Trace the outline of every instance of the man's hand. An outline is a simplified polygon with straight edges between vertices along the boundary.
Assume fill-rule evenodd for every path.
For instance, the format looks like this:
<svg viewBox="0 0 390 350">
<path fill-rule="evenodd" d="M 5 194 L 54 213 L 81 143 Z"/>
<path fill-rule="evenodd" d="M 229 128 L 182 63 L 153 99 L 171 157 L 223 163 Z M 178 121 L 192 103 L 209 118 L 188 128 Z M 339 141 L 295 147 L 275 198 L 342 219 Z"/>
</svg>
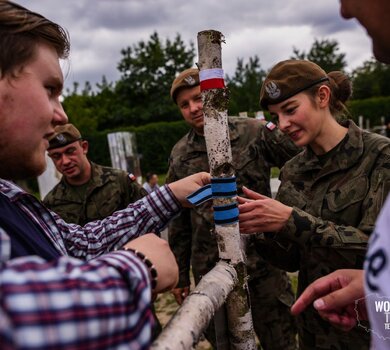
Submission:
<svg viewBox="0 0 390 350">
<path fill-rule="evenodd" d="M 210 174 L 205 172 L 200 172 L 177 181 L 167 184 L 170 188 L 183 207 L 191 207 L 191 204 L 187 201 L 186 197 L 197 190 L 205 185 L 210 184 L 211 180 Z"/>
<path fill-rule="evenodd" d="M 151 233 L 141 236 L 129 242 L 124 246 L 141 252 L 152 262 L 156 269 L 158 274 L 157 285 L 153 293 L 159 293 L 170 290 L 175 287 L 178 281 L 178 268 L 175 257 L 169 247 L 167 241 L 162 239 Z"/>
<path fill-rule="evenodd" d="M 188 286 L 181 288 L 176 288 L 171 291 L 175 298 L 176 302 L 180 305 L 183 303 L 184 299 L 188 296 L 190 291 L 190 287 Z"/>
<path fill-rule="evenodd" d="M 313 303 L 313 307 L 317 310 L 322 318 L 328 321 L 336 327 L 346 331 L 351 329 L 356 325 L 357 321 L 355 307 L 355 301 L 364 298 L 364 270 L 345 269 L 336 271 L 315 281 L 307 287 L 291 308 L 292 315 L 297 315 L 306 309 L 309 305 Z M 360 301 L 357 306 L 360 318 L 367 319 L 367 314 L 364 302 Z"/>
</svg>

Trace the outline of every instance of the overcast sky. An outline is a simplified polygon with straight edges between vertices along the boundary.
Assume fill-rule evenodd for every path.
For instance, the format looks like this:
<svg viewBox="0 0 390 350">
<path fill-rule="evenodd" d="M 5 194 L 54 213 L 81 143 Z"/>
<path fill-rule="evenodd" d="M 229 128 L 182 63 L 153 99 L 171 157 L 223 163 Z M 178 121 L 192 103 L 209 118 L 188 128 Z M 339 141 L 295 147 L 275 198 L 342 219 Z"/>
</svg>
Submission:
<svg viewBox="0 0 390 350">
<path fill-rule="evenodd" d="M 354 20 L 346 21 L 339 16 L 339 0 L 199 0 L 195 1 L 175 0 L 68 0 L 64 1 L 52 0 L 14 0 L 17 2 L 43 15 L 65 27 L 70 32 L 71 42 L 71 54 L 66 86 L 71 87 L 74 81 L 78 81 L 82 87 L 87 80 L 94 84 L 100 81 L 104 74 L 110 82 L 120 78 L 116 67 L 121 58 L 120 50 L 149 38 L 153 31 L 157 31 L 161 39 L 169 38 L 173 39 L 179 32 L 185 42 L 193 41 L 196 47 L 197 32 L 209 29 L 219 30 L 224 34 L 226 41 L 222 48 L 223 69 L 230 75 L 234 72 L 238 58 L 246 59 L 257 54 L 263 69 L 268 69 L 279 61 L 291 57 L 294 47 L 305 51 L 309 50 L 315 38 L 322 39 L 334 39 L 339 42 L 340 52 L 345 52 L 349 70 L 355 68 L 372 56 L 370 40 L 362 27 Z"/>
</svg>

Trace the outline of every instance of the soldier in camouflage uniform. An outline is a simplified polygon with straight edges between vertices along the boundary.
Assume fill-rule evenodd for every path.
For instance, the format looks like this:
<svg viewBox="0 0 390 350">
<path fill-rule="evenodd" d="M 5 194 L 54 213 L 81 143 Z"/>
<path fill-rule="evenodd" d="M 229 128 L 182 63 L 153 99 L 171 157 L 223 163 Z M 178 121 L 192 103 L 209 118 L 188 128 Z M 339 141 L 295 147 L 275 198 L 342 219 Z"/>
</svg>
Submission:
<svg viewBox="0 0 390 350">
<path fill-rule="evenodd" d="M 289 279 L 285 272 L 278 269 L 265 262 L 255 251 L 252 236 L 246 239 L 251 306 L 255 331 L 264 349 L 296 349 L 296 332 L 295 321 L 290 314 L 289 309 L 294 299 Z M 270 196 L 270 166 L 281 166 L 299 151 L 290 140 L 282 135 L 273 124 L 249 118 L 229 117 L 229 127 L 232 151 L 239 193 L 243 185 L 255 188 L 262 193 Z M 189 293 L 191 264 L 196 285 L 200 281 L 201 277 L 212 269 L 218 260 L 218 250 L 216 240 L 212 231 L 214 226 L 213 213 L 206 204 L 190 209 L 184 210 L 181 215 L 174 219 L 169 226 L 169 242 L 178 262 L 179 268 L 179 283 L 174 292 L 175 298 L 180 304 Z M 192 126 L 191 130 L 173 147 L 170 158 L 167 182 L 171 182 L 200 171 L 209 171 L 209 167 L 205 139 L 203 135 L 203 114 L 199 83 L 199 70 L 189 69 L 180 74 L 172 84 L 171 95 L 181 111 L 185 120 Z M 209 330 L 206 335 L 209 341 L 215 345 L 215 336 L 213 331 Z"/>
<path fill-rule="evenodd" d="M 136 182 L 134 176 L 122 170 L 101 166 L 89 161 L 87 157 L 88 142 L 82 139 L 78 130 L 71 124 L 56 126 L 56 134 L 50 141 L 48 152 L 59 172 L 63 174 L 61 181 L 48 193 L 43 202 L 49 208 L 57 213 L 67 222 L 83 225 L 88 222 L 104 218 L 134 202 L 147 194 L 145 190 Z"/>
<path fill-rule="evenodd" d="M 368 239 L 373 230 L 375 221 L 390 188 L 390 142 L 386 137 L 360 130 L 351 120 L 339 123 L 334 119 L 351 93 L 351 86 L 346 76 L 340 72 L 325 73 L 320 67 L 308 61 L 283 61 L 273 68 L 266 79 L 261 94 L 261 104 L 279 119 L 280 129 L 289 134 L 297 145 L 306 147 L 303 152 L 285 164 L 280 176 L 281 182 L 276 200 L 268 199 L 244 191 L 247 196 L 257 200 L 250 203 L 240 198 L 240 226 L 242 232 L 272 231 L 257 239 L 256 245 L 260 254 L 275 265 L 290 271 L 299 270 L 298 295 L 313 281 L 337 269 L 362 269 Z M 368 349 L 370 335 L 363 327 L 355 327 L 349 334 L 337 329 L 322 319 L 312 306 L 298 317 L 299 349 Z"/>
</svg>

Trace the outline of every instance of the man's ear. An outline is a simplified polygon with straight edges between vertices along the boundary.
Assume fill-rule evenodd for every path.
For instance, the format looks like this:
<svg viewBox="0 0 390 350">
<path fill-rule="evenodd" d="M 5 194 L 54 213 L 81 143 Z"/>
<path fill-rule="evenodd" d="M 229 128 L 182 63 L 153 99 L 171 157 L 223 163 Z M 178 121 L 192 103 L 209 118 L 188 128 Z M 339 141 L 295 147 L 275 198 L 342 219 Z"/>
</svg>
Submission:
<svg viewBox="0 0 390 350">
<path fill-rule="evenodd" d="M 82 139 L 81 144 L 83 151 L 83 153 L 86 154 L 88 153 L 89 146 L 88 141 L 84 140 L 83 141 Z"/>
</svg>

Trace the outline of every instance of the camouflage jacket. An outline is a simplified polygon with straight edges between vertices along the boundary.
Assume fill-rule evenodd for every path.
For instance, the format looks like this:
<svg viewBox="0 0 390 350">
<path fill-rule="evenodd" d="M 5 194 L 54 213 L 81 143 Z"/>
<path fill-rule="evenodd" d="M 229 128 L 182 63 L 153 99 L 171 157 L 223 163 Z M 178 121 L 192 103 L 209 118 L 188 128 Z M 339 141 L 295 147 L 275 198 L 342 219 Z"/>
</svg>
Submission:
<svg viewBox="0 0 390 350">
<path fill-rule="evenodd" d="M 105 218 L 118 210 L 125 208 L 128 204 L 133 203 L 147 194 L 145 190 L 135 181 L 131 179 L 128 173 L 122 170 L 98 165 L 91 162 L 91 167 L 92 175 L 87 187 L 84 198 L 82 198 L 78 192 L 77 187 L 69 185 L 63 177 L 59 183 L 47 194 L 43 201 L 46 206 L 60 215 L 67 223 L 76 223 L 80 225 L 84 225 L 88 222 Z"/>
<path fill-rule="evenodd" d="M 264 122 L 255 119 L 230 117 L 229 122 L 230 135 L 233 159 L 238 190 L 244 185 L 263 194 L 270 196 L 270 166 L 281 166 L 299 151 L 278 129 L 267 128 Z M 212 211 L 204 205 L 191 209 L 186 209 L 169 224 L 169 242 L 178 262 L 180 272 L 178 287 L 190 286 L 189 272 L 191 263 L 196 282 L 213 267 L 218 259 L 218 250 L 215 238 L 211 231 L 214 227 Z M 205 139 L 191 130 L 173 147 L 170 158 L 167 182 L 171 182 L 200 171 L 209 171 L 209 167 Z M 248 272 L 252 279 L 270 274 L 271 267 L 260 258 L 253 248 L 251 254 L 251 242 L 247 242 Z"/>
<path fill-rule="evenodd" d="M 265 234 L 266 239 L 257 241 L 258 251 L 268 260 L 280 267 L 291 271 L 299 269 L 298 295 L 313 281 L 337 269 L 347 268 L 362 269 L 368 239 L 373 230 L 376 219 L 390 189 L 390 140 L 382 136 L 361 130 L 351 121 L 347 121 L 348 132 L 345 138 L 332 153 L 323 165 L 309 147 L 285 164 L 280 175 L 281 184 L 276 198 L 285 204 L 293 207 L 293 212 L 284 229 L 274 234 Z M 359 337 L 361 344 L 365 332 L 357 329 L 348 333 L 338 331 L 321 319 L 312 307 L 299 318 L 303 329 L 313 337 L 312 342 L 306 339 L 306 348 L 317 348 L 325 341 L 329 348 L 336 349 L 341 348 L 339 335 L 352 344 L 358 349 Z"/>
</svg>

